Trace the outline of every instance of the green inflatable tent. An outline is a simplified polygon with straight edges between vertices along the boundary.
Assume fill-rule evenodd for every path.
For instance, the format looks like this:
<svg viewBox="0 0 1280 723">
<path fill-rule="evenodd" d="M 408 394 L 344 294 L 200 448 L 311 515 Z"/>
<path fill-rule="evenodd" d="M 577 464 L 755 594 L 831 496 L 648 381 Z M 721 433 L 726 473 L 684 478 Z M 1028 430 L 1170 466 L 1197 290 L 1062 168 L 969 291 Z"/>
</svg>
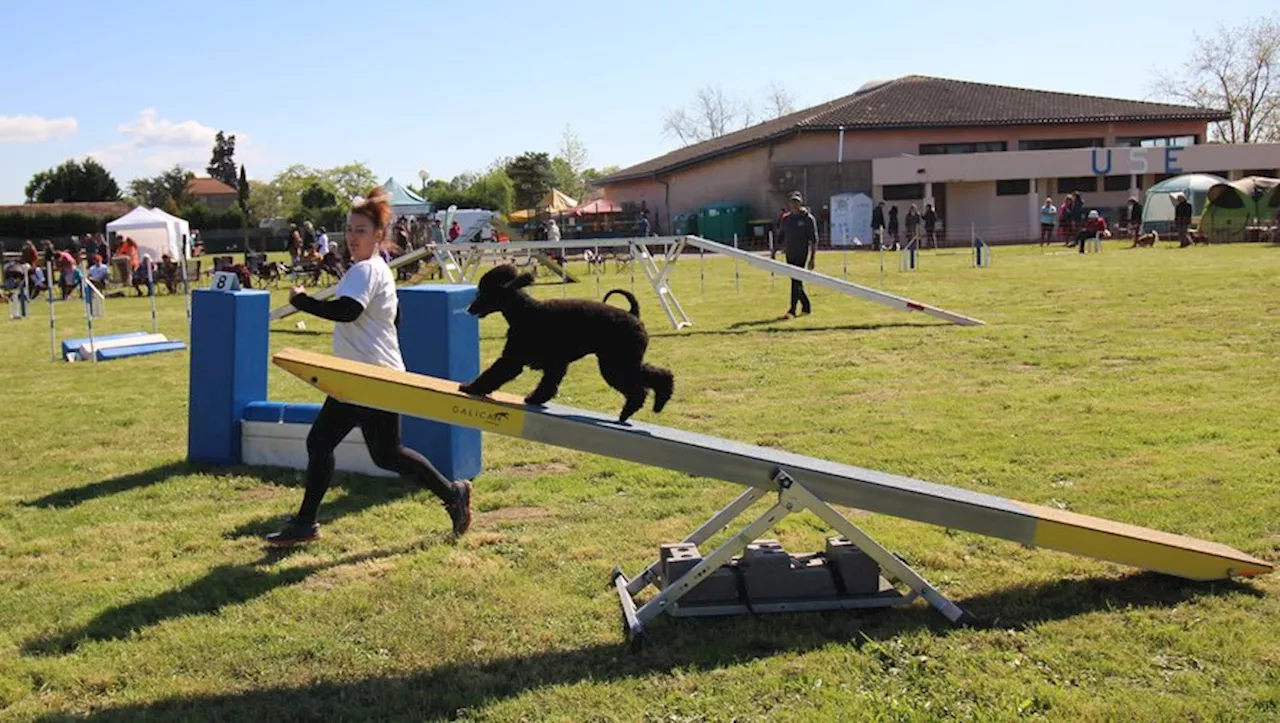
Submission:
<svg viewBox="0 0 1280 723">
<path fill-rule="evenodd" d="M 1201 216 L 1199 228 L 1210 242 L 1221 243 L 1242 241 L 1246 239 L 1246 228 L 1253 225 L 1268 225 L 1276 213 L 1275 204 L 1280 202 L 1277 188 L 1280 184 L 1280 179 L 1254 176 L 1233 181 L 1220 183 L 1210 188 L 1207 194 L 1205 208 Z"/>
</svg>

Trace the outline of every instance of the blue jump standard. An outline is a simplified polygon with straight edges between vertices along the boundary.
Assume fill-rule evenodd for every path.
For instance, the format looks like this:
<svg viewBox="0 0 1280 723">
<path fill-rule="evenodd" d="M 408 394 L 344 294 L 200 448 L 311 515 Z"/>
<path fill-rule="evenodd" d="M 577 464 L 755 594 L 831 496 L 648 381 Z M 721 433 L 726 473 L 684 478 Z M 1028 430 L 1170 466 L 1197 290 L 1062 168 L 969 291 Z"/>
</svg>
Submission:
<svg viewBox="0 0 1280 723">
<path fill-rule="evenodd" d="M 231 292 L 197 289 L 192 292 L 192 312 L 188 424 L 188 460 L 197 463 L 227 465 L 243 463 L 243 423 L 276 423 L 310 427 L 322 405 L 317 403 L 288 403 L 268 400 L 267 380 L 270 357 L 270 293 L 248 289 Z M 427 284 L 397 289 L 400 308 L 399 343 L 407 371 L 460 381 L 470 380 L 480 372 L 478 319 L 466 312 L 477 291 L 473 285 Z M 423 454 L 447 479 L 473 479 L 482 472 L 482 442 L 479 430 L 405 416 L 401 418 L 401 444 Z"/>
</svg>

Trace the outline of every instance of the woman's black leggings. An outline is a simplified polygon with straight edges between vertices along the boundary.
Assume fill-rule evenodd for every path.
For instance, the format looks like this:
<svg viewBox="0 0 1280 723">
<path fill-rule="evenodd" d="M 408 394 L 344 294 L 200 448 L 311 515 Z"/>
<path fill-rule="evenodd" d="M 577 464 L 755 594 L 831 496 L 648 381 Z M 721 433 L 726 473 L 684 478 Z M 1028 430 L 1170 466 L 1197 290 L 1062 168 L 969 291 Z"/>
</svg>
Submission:
<svg viewBox="0 0 1280 723">
<path fill-rule="evenodd" d="M 330 483 L 335 464 L 334 452 L 340 442 L 356 427 L 360 427 L 372 460 L 379 467 L 411 478 L 446 502 L 454 501 L 455 486 L 437 471 L 427 459 L 417 452 L 401 445 L 398 414 L 341 402 L 331 397 L 327 397 L 307 437 L 308 463 L 306 489 L 298 517 L 304 523 L 316 522 L 320 505 Z"/>
</svg>

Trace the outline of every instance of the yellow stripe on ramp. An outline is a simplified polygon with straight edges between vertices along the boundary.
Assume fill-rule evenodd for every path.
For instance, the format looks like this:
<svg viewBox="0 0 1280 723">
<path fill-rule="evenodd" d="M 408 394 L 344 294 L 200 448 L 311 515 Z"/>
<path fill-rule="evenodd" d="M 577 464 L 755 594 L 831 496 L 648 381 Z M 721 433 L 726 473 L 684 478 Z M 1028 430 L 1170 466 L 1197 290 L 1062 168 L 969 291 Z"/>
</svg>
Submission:
<svg viewBox="0 0 1280 723">
<path fill-rule="evenodd" d="M 1040 520 L 1036 523 L 1034 545 L 1195 580 L 1206 580 L 1256 576 L 1272 572 L 1274 566 L 1225 545 L 1026 503 L 1017 503 Z"/>
<path fill-rule="evenodd" d="M 486 399 L 474 398 L 459 392 L 457 383 L 417 374 L 375 367 L 326 355 L 292 349 L 287 349 L 273 356 L 274 363 L 340 401 L 398 413 L 405 405 L 419 411 L 416 415 L 432 420 L 520 437 L 523 433 L 525 415 L 523 399 L 513 395 L 498 393 Z M 371 368 L 378 376 L 370 375 Z"/>
</svg>

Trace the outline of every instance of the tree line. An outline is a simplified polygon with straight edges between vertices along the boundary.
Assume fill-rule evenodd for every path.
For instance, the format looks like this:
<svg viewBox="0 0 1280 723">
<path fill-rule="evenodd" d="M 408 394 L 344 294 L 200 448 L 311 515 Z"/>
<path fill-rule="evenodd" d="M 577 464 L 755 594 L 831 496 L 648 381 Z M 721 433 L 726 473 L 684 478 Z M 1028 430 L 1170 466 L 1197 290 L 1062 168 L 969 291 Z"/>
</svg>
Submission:
<svg viewBox="0 0 1280 723">
<path fill-rule="evenodd" d="M 290 165 L 266 182 L 247 178 L 246 167 L 235 160 L 235 137 L 218 130 L 206 174 L 237 190 L 237 204 L 232 210 L 213 212 L 193 198 L 187 189 L 196 172 L 177 165 L 155 176 L 134 179 L 122 190 L 108 170 L 92 158 L 66 161 L 59 166 L 36 173 L 25 188 L 27 203 L 123 200 L 164 210 L 210 228 L 233 228 L 271 218 L 286 218 L 294 222 L 309 220 L 319 225 L 339 226 L 353 199 L 381 181 L 366 164 L 355 162 L 330 168 L 316 168 L 300 164 Z M 517 156 L 494 159 L 483 171 L 466 171 L 448 181 L 432 179 L 421 185 L 404 184 L 438 207 L 482 208 L 503 213 L 532 207 L 554 187 L 574 198 L 581 198 L 598 179 L 617 170 L 616 165 L 598 169 L 589 167 L 586 147 L 570 127 L 566 127 L 558 153 L 530 151 Z"/>
</svg>

